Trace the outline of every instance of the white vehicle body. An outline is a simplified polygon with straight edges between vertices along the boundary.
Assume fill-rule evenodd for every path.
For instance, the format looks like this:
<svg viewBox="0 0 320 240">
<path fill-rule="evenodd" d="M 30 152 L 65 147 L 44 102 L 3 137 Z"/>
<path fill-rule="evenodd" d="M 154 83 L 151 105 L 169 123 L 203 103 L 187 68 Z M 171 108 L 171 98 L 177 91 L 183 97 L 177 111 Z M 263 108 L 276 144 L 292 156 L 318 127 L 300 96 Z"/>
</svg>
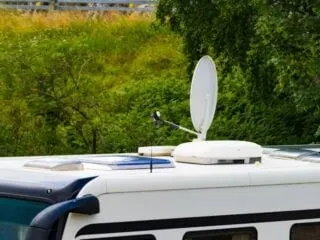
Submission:
<svg viewBox="0 0 320 240">
<path fill-rule="evenodd" d="M 81 169 L 60 171 L 50 169 L 25 167 L 26 163 L 36 160 L 43 160 L 53 162 L 57 159 L 77 160 L 82 159 L 107 159 L 111 155 L 88 155 L 37 157 L 3 158 L 0 170 L 15 171 L 22 175 L 27 173 L 36 176 L 40 173 L 50 179 L 52 174 L 56 177 L 72 176 L 76 178 L 95 177 L 82 187 L 76 198 L 91 194 L 98 198 L 100 206 L 99 213 L 90 215 L 75 213 L 69 213 L 63 229 L 62 240 L 113 239 L 117 237 L 144 236 L 140 239 L 175 240 L 188 239 L 188 233 L 193 232 L 220 230 L 227 231 L 240 229 L 254 231 L 258 240 L 282 239 L 291 239 L 290 234 L 292 227 L 299 223 L 320 222 L 320 146 L 311 148 L 312 156 L 305 155 L 306 148 L 299 148 L 293 155 L 291 151 L 280 151 L 276 149 L 265 148 L 262 157 L 262 161 L 251 164 L 218 164 L 210 165 L 175 162 L 174 158 L 169 156 L 159 157 L 172 161 L 176 167 L 170 168 L 153 168 L 152 174 L 149 169 L 112 170 L 108 165 L 84 162 Z M 249 240 L 250 238 L 235 236 L 231 240 Z M 134 157 L 138 154 L 128 154 Z M 280 153 L 276 157 L 275 152 Z"/>
</svg>

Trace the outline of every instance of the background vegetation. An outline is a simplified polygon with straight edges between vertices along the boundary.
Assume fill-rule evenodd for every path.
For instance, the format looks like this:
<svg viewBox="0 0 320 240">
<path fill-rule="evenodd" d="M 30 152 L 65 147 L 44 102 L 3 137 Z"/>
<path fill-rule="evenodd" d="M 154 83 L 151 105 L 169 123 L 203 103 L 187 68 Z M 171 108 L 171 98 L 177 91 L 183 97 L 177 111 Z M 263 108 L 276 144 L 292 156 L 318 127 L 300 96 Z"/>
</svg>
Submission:
<svg viewBox="0 0 320 240">
<path fill-rule="evenodd" d="M 319 141 L 320 129 L 320 2 L 316 0 L 241 0 L 237 1 L 219 0 L 201 0 L 195 1 L 173 0 L 161 0 L 157 14 L 159 19 L 170 26 L 172 30 L 180 34 L 183 38 L 184 48 L 189 64 L 188 71 L 190 75 L 197 59 L 204 54 L 211 54 L 217 62 L 220 75 L 220 108 L 230 108 L 222 114 L 229 120 L 234 118 L 234 123 L 230 137 L 248 138 L 263 143 L 303 143 Z M 231 102 L 225 101 L 230 99 L 230 95 L 234 97 Z"/>
<path fill-rule="evenodd" d="M 161 144 L 177 144 L 183 141 L 188 141 L 194 137 L 165 127 L 157 128 L 152 124 L 150 114 L 158 108 L 165 118 L 184 126 L 192 128 L 189 111 L 190 70 L 195 60 L 203 53 L 209 52 L 215 59 L 219 72 L 219 99 L 215 119 L 208 135 L 208 139 L 236 139 L 249 140 L 264 144 L 279 144 L 308 143 L 320 141 L 319 84 L 319 61 L 308 68 L 311 57 L 319 57 L 318 45 L 311 47 L 315 40 L 302 42 L 306 52 L 297 56 L 294 51 L 290 56 L 277 47 L 271 53 L 257 41 L 244 53 L 246 61 L 242 64 L 235 57 L 238 50 L 234 49 L 233 56 L 227 52 L 214 50 L 215 46 L 200 44 L 191 54 L 193 47 L 187 43 L 187 35 L 181 27 L 187 26 L 185 22 L 177 21 L 175 28 L 179 32 L 172 32 L 168 26 L 159 24 L 152 16 L 110 14 L 96 18 L 89 17 L 85 14 L 71 13 L 24 14 L 2 11 L 0 21 L 0 155 L 30 155 L 136 151 L 137 146 Z M 281 30 L 277 36 L 273 36 L 268 30 L 270 20 L 260 21 L 262 38 L 266 46 L 282 36 Z M 169 8 L 163 10 L 161 19 L 172 23 Z M 307 85 L 300 94 L 300 85 L 292 86 L 292 79 L 297 79 Z M 299 74 L 306 72 L 303 78 Z M 263 81 L 257 83 L 251 79 Z M 204 35 L 205 42 L 210 42 Z M 278 53 L 278 58 L 271 58 Z M 264 40 L 265 35 L 270 37 Z"/>
</svg>

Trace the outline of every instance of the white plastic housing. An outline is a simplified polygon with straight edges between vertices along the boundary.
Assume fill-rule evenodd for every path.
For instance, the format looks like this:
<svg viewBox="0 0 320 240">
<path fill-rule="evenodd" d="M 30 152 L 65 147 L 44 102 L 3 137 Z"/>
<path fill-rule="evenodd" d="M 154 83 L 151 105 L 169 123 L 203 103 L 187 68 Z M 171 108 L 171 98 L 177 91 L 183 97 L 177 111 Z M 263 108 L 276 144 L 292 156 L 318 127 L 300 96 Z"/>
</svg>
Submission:
<svg viewBox="0 0 320 240">
<path fill-rule="evenodd" d="M 138 150 L 139 155 L 150 156 L 171 156 L 171 155 L 175 148 L 175 146 L 146 146 L 144 147 L 139 147 Z"/>
<path fill-rule="evenodd" d="M 243 161 L 243 163 L 249 163 L 253 160 L 260 160 L 262 155 L 262 147 L 259 145 L 251 142 L 241 141 L 195 141 L 181 144 L 176 147 L 173 154 L 175 161 L 180 162 L 199 164 L 217 164 L 234 163 L 238 161 Z"/>
</svg>

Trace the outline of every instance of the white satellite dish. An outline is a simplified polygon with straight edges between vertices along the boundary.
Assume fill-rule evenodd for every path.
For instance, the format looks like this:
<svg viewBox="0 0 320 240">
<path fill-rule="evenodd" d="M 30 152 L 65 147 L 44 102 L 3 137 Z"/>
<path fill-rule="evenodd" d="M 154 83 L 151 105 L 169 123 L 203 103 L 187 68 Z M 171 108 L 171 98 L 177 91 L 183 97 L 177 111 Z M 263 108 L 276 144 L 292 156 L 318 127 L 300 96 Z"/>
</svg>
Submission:
<svg viewBox="0 0 320 240">
<path fill-rule="evenodd" d="M 215 112 L 217 101 L 218 86 L 217 81 L 217 74 L 215 64 L 210 56 L 203 56 L 197 64 L 193 75 L 190 94 L 190 111 L 193 125 L 195 129 L 199 134 L 198 136 L 198 140 L 206 140 L 206 134 L 212 122 Z"/>
<path fill-rule="evenodd" d="M 160 112 L 157 111 L 152 114 L 153 121 L 158 124 L 165 123 L 176 129 L 179 129 L 196 135 L 198 140 L 205 140 L 207 132 L 212 122 L 215 112 L 217 101 L 218 84 L 217 83 L 217 74 L 215 64 L 210 56 L 203 56 L 197 64 L 193 75 L 190 94 L 190 109 L 192 121 L 194 127 L 196 131 L 193 131 L 171 122 L 164 120 L 160 120 Z"/>
</svg>

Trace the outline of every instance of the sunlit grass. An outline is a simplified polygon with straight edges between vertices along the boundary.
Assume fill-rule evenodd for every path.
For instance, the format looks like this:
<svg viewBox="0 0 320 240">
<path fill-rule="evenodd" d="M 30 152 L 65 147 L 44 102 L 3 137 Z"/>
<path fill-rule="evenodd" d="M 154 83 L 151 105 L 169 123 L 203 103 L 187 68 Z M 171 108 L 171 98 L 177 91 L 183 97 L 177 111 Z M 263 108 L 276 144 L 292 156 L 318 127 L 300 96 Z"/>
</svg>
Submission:
<svg viewBox="0 0 320 240">
<path fill-rule="evenodd" d="M 186 109 L 180 102 L 188 97 L 189 84 L 186 74 L 186 60 L 183 54 L 181 37 L 170 31 L 169 27 L 157 24 L 153 14 L 138 13 L 126 14 L 111 12 L 101 14 L 85 12 L 54 12 L 26 13 L 10 11 L 0 11 L 0 108 L 3 113 L 0 117 L 0 155 L 26 155 L 80 153 L 89 151 L 92 126 L 98 126 L 100 140 L 97 151 L 102 152 L 117 152 L 135 149 L 137 144 L 146 144 L 154 137 L 151 130 L 153 126 L 149 124 L 151 108 L 162 106 L 163 112 L 169 111 L 169 102 L 176 101 L 174 112 L 184 111 L 176 109 Z M 50 121 L 52 111 L 58 117 L 57 121 Z M 61 119 L 60 115 L 65 116 L 67 120 Z M 80 109 L 81 115 L 74 109 Z M 146 137 L 145 131 L 150 134 Z"/>
<path fill-rule="evenodd" d="M 115 25 L 117 29 L 121 24 L 130 25 L 131 23 L 142 22 L 150 22 L 154 20 L 154 14 L 144 13 L 145 14 L 138 13 L 122 14 L 117 12 L 95 13 L 88 12 L 68 11 L 58 12 L 60 11 L 44 12 L 23 12 L 4 10 L 0 10 L 0 29 L 13 30 L 17 32 L 26 31 L 31 31 L 45 29 L 59 29 L 68 27 L 75 24 L 94 24 L 106 27 L 111 27 Z"/>
</svg>

